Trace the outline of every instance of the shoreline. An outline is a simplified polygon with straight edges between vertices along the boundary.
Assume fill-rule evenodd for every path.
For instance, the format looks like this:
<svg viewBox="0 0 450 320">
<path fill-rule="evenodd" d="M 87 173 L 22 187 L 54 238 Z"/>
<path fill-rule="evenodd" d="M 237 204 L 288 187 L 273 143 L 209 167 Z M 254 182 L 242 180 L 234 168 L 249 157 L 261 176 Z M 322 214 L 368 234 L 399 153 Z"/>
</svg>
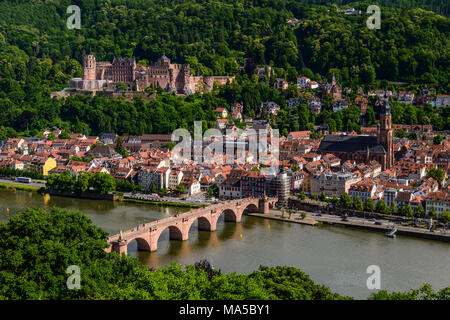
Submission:
<svg viewBox="0 0 450 320">
<path fill-rule="evenodd" d="M 123 202 L 127 202 L 141 204 L 159 205 L 159 206 L 163 205 L 166 206 L 179 207 L 198 208 L 205 207 L 205 205 L 198 204 L 182 203 L 175 202 L 157 201 L 144 200 L 125 198 L 120 198 L 116 201 Z"/>
<path fill-rule="evenodd" d="M 391 229 L 385 225 L 378 225 L 353 221 L 342 221 L 338 219 L 332 220 L 328 218 L 320 217 L 314 217 L 314 219 L 308 216 L 304 219 L 299 219 L 291 218 L 291 219 L 279 217 L 273 213 L 266 214 L 248 213 L 245 215 L 259 218 L 300 224 L 312 226 L 329 225 L 337 225 L 357 229 L 380 233 L 381 232 L 386 233 Z M 439 232 L 431 232 L 425 229 L 414 228 L 412 227 L 396 226 L 398 235 L 404 235 L 410 237 L 450 243 L 450 233 L 443 234 Z"/>
<path fill-rule="evenodd" d="M 200 208 L 206 206 L 205 204 L 196 204 L 176 202 L 162 201 L 151 201 L 127 198 L 113 194 L 105 195 L 101 196 L 94 193 L 84 194 L 80 195 L 75 193 L 64 192 L 60 193 L 49 190 L 47 190 L 43 187 L 35 186 L 27 184 L 21 183 L 16 183 L 15 181 L 7 182 L 2 181 L 0 184 L 0 189 L 15 191 L 15 190 L 27 192 L 36 192 L 43 196 L 44 194 L 48 194 L 52 196 L 67 198 L 74 198 L 90 200 L 100 200 L 126 202 L 139 204 L 143 204 L 161 206 L 175 207 L 194 208 L 192 209 Z"/>
<path fill-rule="evenodd" d="M 34 186 L 21 184 L 15 183 L 8 183 L 0 182 L 0 189 L 14 190 L 25 191 L 34 192 L 38 192 L 40 191 L 42 187 L 38 187 Z"/>
<path fill-rule="evenodd" d="M 197 209 L 208 205 L 202 204 L 196 204 L 176 202 L 142 200 L 119 197 L 110 199 L 102 198 L 97 199 L 94 197 L 81 197 L 73 194 L 71 195 L 58 194 L 49 192 L 42 187 L 10 182 L 10 183 L 0 182 L 0 189 L 30 192 L 36 192 L 43 196 L 45 194 L 67 198 L 77 198 L 91 200 L 102 200 L 134 203 L 139 204 L 161 206 L 187 208 Z M 293 217 L 290 219 L 286 218 L 282 218 L 273 213 L 266 214 L 252 213 L 248 213 L 245 215 L 266 219 L 312 226 L 326 225 L 338 225 L 352 228 L 385 233 L 390 230 L 388 226 L 371 224 L 365 222 L 345 221 L 316 216 L 311 217 L 309 213 L 305 219 L 301 219 Z M 397 226 L 397 235 L 405 235 L 410 237 L 433 240 L 450 243 L 450 234 L 438 232 L 430 232 L 430 230 L 411 227 Z"/>
</svg>

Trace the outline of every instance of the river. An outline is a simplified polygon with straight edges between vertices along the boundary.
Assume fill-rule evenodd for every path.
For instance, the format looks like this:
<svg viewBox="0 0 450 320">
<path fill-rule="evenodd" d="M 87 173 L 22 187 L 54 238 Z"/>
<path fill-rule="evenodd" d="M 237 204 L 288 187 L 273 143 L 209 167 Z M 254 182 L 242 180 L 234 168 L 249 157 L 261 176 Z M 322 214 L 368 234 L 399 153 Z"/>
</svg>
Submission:
<svg viewBox="0 0 450 320">
<path fill-rule="evenodd" d="M 369 265 L 379 265 L 381 272 L 381 289 L 402 291 L 417 288 L 424 283 L 429 283 L 436 289 L 450 286 L 450 244 L 442 242 L 399 236 L 394 239 L 386 237 L 381 233 L 352 229 L 336 226 L 311 226 L 268 220 L 254 217 L 244 216 L 241 223 L 224 223 L 220 219 L 216 232 L 197 231 L 195 223 L 191 230 L 187 241 L 169 241 L 168 229 L 161 235 L 157 252 L 136 252 L 136 242 L 130 243 L 128 249 L 129 254 L 138 258 L 143 263 L 153 267 L 158 267 L 174 262 L 190 264 L 202 259 L 207 259 L 217 268 L 225 272 L 249 273 L 262 265 L 270 266 L 287 265 L 298 267 L 308 274 L 317 283 L 328 286 L 338 293 L 358 298 L 365 299 L 373 292 L 367 288 L 366 281 L 369 276 L 365 271 Z M 9 215 L 16 214 L 27 207 L 37 207 L 48 208 L 55 206 L 65 209 L 81 211 L 91 218 L 93 223 L 112 234 L 135 226 L 141 223 L 163 218 L 189 209 L 104 201 L 97 201 L 57 197 L 43 196 L 33 192 L 15 191 L 0 189 L 0 223 L 8 220 L 6 208 L 10 208 Z"/>
</svg>

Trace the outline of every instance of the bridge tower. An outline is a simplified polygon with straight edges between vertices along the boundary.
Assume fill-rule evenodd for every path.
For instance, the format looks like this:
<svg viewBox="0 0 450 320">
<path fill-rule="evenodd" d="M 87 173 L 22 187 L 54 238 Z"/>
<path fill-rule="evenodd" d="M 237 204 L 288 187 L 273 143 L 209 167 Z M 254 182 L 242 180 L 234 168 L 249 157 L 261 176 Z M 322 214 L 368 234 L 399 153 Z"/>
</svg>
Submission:
<svg viewBox="0 0 450 320">
<path fill-rule="evenodd" d="M 111 251 L 117 252 L 120 255 L 124 254 L 123 253 L 127 254 L 127 241 L 122 238 L 122 231 L 120 231 L 120 235 L 118 240 L 113 242 L 112 243 Z"/>
<path fill-rule="evenodd" d="M 266 214 L 269 213 L 269 200 L 264 191 L 264 197 L 259 199 L 258 204 L 258 208 L 260 213 Z"/>
</svg>

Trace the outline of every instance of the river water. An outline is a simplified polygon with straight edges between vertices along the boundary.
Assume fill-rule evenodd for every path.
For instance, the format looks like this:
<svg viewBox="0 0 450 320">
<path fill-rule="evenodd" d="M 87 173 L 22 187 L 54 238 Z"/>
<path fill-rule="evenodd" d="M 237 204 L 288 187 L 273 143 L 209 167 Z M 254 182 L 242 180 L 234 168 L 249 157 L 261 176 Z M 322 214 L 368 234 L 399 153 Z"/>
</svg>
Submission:
<svg viewBox="0 0 450 320">
<path fill-rule="evenodd" d="M 399 236 L 394 239 L 386 237 L 381 233 L 351 229 L 337 226 L 309 226 L 291 223 L 286 223 L 252 217 L 244 216 L 241 223 L 225 223 L 219 219 L 216 232 L 198 231 L 194 222 L 187 241 L 169 241 L 168 230 L 164 231 L 159 240 L 157 252 L 137 252 L 135 242 L 130 243 L 128 249 L 129 254 L 138 258 L 143 263 L 153 267 L 158 267 L 174 262 L 190 264 L 202 259 L 207 259 L 217 268 L 225 272 L 249 273 L 262 265 L 270 266 L 287 265 L 298 267 L 311 276 L 316 283 L 328 286 L 334 291 L 357 298 L 365 299 L 373 292 L 367 288 L 366 281 L 370 275 L 365 272 L 370 265 L 379 265 L 381 272 L 381 289 L 403 291 L 418 287 L 424 283 L 429 283 L 436 289 L 450 286 L 450 244 L 442 242 Z M 93 223 L 112 234 L 135 226 L 141 223 L 163 218 L 189 209 L 104 201 L 100 201 L 44 196 L 32 192 L 14 191 L 0 189 L 0 222 L 7 221 L 6 207 L 10 209 L 9 215 L 16 214 L 27 207 L 39 207 L 48 208 L 55 206 L 65 209 L 81 211 L 91 218 Z"/>
</svg>

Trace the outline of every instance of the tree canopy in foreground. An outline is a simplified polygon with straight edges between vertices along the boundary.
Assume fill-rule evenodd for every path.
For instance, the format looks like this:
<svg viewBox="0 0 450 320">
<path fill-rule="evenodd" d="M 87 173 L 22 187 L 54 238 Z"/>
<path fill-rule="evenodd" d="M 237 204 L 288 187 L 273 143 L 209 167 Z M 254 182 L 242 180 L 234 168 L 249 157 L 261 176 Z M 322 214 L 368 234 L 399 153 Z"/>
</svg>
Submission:
<svg viewBox="0 0 450 320">
<path fill-rule="evenodd" d="M 107 232 L 92 224 L 91 220 L 80 212 L 71 212 L 56 208 L 49 210 L 29 208 L 22 213 L 11 217 L 9 221 L 0 225 L 0 299 L 283 299 L 296 300 L 351 299 L 333 292 L 326 286 L 316 284 L 307 275 L 297 268 L 284 266 L 270 267 L 262 266 L 257 270 L 249 274 L 226 274 L 214 269 L 205 261 L 184 267 L 175 263 L 157 270 L 152 270 L 142 264 L 135 258 L 105 252 Z M 421 298 L 448 299 L 450 287 L 434 294 L 428 285 L 417 292 L 388 294 L 384 292 L 374 295 L 372 299 L 417 299 Z M 80 266 L 81 286 L 80 290 L 69 290 L 66 285 L 68 276 L 66 270 L 71 265 Z"/>
</svg>

